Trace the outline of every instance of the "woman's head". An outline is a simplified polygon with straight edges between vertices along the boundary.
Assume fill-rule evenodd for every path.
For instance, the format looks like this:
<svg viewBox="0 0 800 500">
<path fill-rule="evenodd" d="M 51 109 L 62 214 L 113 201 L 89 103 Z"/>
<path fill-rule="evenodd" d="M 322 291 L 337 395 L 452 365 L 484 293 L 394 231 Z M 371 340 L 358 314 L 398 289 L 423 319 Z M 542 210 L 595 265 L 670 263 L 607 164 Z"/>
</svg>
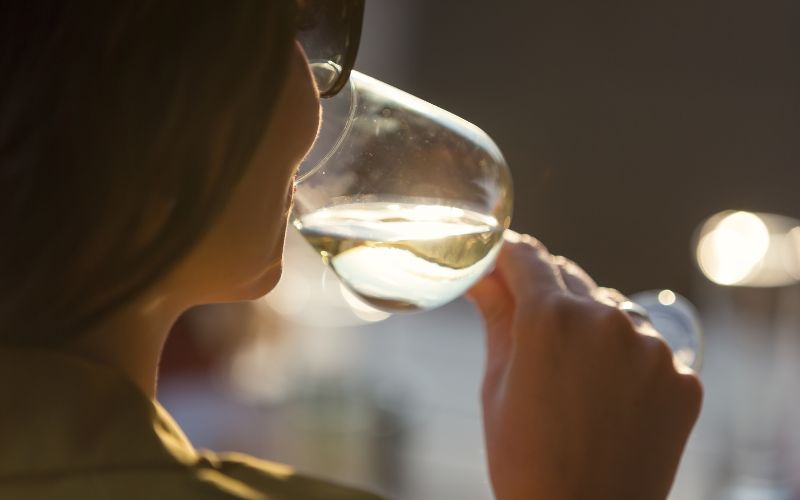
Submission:
<svg viewBox="0 0 800 500">
<path fill-rule="evenodd" d="M 0 4 L 0 230 L 5 242 L 0 247 L 0 341 L 24 343 L 51 343 L 80 330 L 170 274 L 174 286 L 197 286 L 198 299 L 219 300 L 262 294 L 271 278 L 244 286 L 274 264 L 285 222 L 286 191 L 293 170 L 314 137 L 318 107 L 312 83 L 293 40 L 294 7 L 290 0 L 249 2 L 131 0 L 127 1 L 33 2 L 18 0 Z"/>
</svg>

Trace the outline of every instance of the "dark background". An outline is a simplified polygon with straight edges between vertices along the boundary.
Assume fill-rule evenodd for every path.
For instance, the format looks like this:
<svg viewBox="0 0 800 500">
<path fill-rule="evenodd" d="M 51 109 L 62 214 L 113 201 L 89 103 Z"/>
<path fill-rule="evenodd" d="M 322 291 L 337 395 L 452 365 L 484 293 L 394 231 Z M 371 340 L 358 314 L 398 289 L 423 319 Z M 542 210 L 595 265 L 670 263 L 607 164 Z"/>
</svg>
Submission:
<svg viewBox="0 0 800 500">
<path fill-rule="evenodd" d="M 639 2 L 582 0 L 547 2 L 517 2 L 461 0 L 369 0 L 364 35 L 358 68 L 460 115 L 486 130 L 502 148 L 514 174 L 516 194 L 514 228 L 541 238 L 553 252 L 567 255 L 582 264 L 600 283 L 630 291 L 665 286 L 688 294 L 694 270 L 691 241 L 696 226 L 711 213 L 731 208 L 780 213 L 800 217 L 797 164 L 800 159 L 800 2 L 765 0 L 690 1 L 684 0 Z"/>
</svg>

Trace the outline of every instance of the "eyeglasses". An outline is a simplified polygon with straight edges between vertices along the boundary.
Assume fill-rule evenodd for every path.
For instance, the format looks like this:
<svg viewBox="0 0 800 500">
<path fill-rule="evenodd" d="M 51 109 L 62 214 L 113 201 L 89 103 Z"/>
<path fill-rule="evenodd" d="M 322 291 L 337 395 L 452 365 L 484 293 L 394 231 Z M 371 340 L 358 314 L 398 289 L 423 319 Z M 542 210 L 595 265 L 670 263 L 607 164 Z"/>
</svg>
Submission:
<svg viewBox="0 0 800 500">
<path fill-rule="evenodd" d="M 296 37 L 305 51 L 321 97 L 325 98 L 334 96 L 344 87 L 348 80 L 356 59 L 361 33 L 365 0 L 296 0 L 298 8 L 296 27 Z"/>
</svg>

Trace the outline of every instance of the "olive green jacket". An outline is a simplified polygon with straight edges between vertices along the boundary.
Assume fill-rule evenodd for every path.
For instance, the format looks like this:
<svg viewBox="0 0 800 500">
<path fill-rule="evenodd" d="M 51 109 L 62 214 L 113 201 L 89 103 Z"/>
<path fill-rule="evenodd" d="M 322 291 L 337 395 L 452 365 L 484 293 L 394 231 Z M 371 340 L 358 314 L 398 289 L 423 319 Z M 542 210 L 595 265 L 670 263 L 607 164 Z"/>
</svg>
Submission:
<svg viewBox="0 0 800 500">
<path fill-rule="evenodd" d="M 217 453 L 196 450 L 169 414 L 156 402 L 145 396 L 137 387 L 109 368 L 58 352 L 22 350 L 2 348 L 0 354 L 0 435 L 0 499 L 84 500 L 93 499 L 179 499 L 352 500 L 377 500 L 375 495 L 302 476 L 293 472 L 291 468 L 237 453 Z"/>
</svg>

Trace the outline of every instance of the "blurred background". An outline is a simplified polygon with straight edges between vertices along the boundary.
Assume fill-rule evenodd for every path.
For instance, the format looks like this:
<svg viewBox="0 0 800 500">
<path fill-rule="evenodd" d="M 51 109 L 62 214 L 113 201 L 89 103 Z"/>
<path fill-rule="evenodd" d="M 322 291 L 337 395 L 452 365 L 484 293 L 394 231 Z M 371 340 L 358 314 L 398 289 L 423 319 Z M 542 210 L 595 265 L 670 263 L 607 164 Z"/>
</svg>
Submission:
<svg viewBox="0 0 800 500">
<path fill-rule="evenodd" d="M 513 228 L 539 237 L 555 253 L 571 256 L 601 283 L 630 293 L 655 287 L 669 288 L 689 297 L 699 308 L 706 330 L 706 404 L 680 469 L 672 499 L 800 499 L 800 396 L 800 293 L 796 238 L 800 147 L 800 3 L 785 0 L 671 1 L 635 2 L 578 0 L 554 2 L 480 2 L 472 0 L 369 0 L 357 69 L 458 114 L 484 129 L 499 144 L 513 172 L 516 194 Z M 199 447 L 243 451 L 296 466 L 299 470 L 369 487 L 401 499 L 489 499 L 477 393 L 483 360 L 481 323 L 465 300 L 428 313 L 389 317 L 352 299 L 298 235 L 292 233 L 287 244 L 287 265 L 281 285 L 262 302 L 197 308 L 179 322 L 165 355 L 158 396 Z"/>
</svg>

